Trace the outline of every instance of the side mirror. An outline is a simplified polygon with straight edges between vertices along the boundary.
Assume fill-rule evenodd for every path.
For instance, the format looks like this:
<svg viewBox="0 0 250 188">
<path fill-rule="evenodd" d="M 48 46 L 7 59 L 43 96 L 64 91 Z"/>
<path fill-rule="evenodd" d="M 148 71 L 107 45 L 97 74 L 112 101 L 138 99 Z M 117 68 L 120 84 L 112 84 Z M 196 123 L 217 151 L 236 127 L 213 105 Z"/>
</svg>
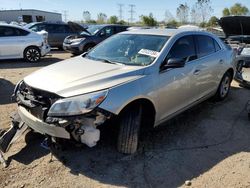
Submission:
<svg viewBox="0 0 250 188">
<path fill-rule="evenodd" d="M 105 36 L 105 32 L 103 31 L 101 31 L 99 35 L 100 37 L 104 37 Z"/>
<path fill-rule="evenodd" d="M 171 58 L 166 62 L 165 63 L 162 67 L 162 69 L 175 68 L 180 68 L 185 66 L 185 60 L 182 58 Z"/>
</svg>

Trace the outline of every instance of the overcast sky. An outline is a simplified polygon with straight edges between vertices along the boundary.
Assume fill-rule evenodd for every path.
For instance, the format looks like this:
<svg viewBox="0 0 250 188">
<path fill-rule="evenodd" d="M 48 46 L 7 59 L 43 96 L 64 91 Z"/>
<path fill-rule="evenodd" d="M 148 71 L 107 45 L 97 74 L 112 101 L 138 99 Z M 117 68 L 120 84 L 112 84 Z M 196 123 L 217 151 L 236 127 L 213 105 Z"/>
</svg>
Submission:
<svg viewBox="0 0 250 188">
<path fill-rule="evenodd" d="M 61 13 L 66 10 L 68 14 L 68 20 L 82 20 L 82 11 L 88 10 L 91 14 L 93 19 L 96 19 L 96 15 L 100 12 L 102 12 L 109 16 L 114 15 L 119 15 L 118 11 L 119 9 L 118 4 L 124 4 L 123 11 L 123 16 L 126 21 L 129 17 L 129 4 L 135 4 L 135 17 L 137 21 L 140 15 L 148 15 L 151 11 L 155 18 L 159 21 L 164 20 L 165 11 L 167 10 L 172 13 L 175 18 L 176 14 L 176 9 L 179 4 L 187 2 L 188 6 L 191 7 L 197 0 L 160 0 L 70 0 L 8 0 L 0 0 L 0 9 L 36 9 L 48 11 L 55 11 Z M 229 7 L 238 2 L 246 6 L 250 9 L 250 0 L 211 0 L 214 11 L 212 15 L 219 17 L 223 16 L 222 15 L 222 11 L 225 7 Z"/>
</svg>

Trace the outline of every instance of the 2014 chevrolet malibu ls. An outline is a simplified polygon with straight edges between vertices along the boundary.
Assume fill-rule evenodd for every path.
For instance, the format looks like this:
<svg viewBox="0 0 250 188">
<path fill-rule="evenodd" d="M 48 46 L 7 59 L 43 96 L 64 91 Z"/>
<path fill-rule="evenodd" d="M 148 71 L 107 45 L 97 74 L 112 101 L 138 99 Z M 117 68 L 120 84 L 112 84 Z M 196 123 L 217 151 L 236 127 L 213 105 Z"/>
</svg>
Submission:
<svg viewBox="0 0 250 188">
<path fill-rule="evenodd" d="M 37 132 L 49 136 L 55 141 L 59 138 L 75 140 L 91 147 L 95 146 L 100 137 L 100 127 L 109 119 L 116 119 L 116 125 L 119 129 L 117 137 L 117 145 L 118 151 L 128 154 L 136 152 L 139 140 L 140 130 L 149 125 L 154 127 L 189 108 L 213 96 L 220 101 L 227 97 L 235 70 L 234 61 L 234 52 L 213 34 L 201 31 L 166 30 L 150 29 L 148 30 L 136 30 L 128 31 L 115 35 L 101 43 L 86 54 L 45 67 L 26 77 L 17 85 L 14 93 L 18 104 L 18 111 L 21 121 L 18 125 L 25 125 Z"/>
</svg>

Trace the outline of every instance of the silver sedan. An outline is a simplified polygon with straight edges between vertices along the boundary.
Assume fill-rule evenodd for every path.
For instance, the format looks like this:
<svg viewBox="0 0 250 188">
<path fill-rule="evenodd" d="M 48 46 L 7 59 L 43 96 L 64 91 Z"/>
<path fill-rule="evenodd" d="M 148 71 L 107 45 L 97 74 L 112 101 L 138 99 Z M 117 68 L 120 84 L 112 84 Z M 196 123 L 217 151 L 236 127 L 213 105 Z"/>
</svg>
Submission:
<svg viewBox="0 0 250 188">
<path fill-rule="evenodd" d="M 148 126 L 154 127 L 193 106 L 211 97 L 221 101 L 226 98 L 230 89 L 230 84 L 235 73 L 234 52 L 213 34 L 201 31 L 161 30 L 150 29 L 148 30 L 133 30 L 118 34 L 102 42 L 89 52 L 82 55 L 44 68 L 26 77 L 17 86 L 15 92 L 18 103 L 18 112 L 23 122 L 32 129 L 53 138 L 73 139 L 92 147 L 96 144 L 100 137 L 99 127 L 109 120 L 115 120 L 115 124 L 118 129 L 117 144 L 118 151 L 129 154 L 136 152 L 139 141 L 140 131 Z"/>
</svg>

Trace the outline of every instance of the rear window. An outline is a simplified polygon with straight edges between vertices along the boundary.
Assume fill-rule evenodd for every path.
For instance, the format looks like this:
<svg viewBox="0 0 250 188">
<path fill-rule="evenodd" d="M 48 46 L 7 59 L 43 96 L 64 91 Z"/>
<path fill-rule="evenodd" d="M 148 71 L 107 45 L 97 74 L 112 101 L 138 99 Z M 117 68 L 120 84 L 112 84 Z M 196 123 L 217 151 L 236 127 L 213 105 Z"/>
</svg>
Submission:
<svg viewBox="0 0 250 188">
<path fill-rule="evenodd" d="M 200 35 L 199 36 L 195 36 L 198 50 L 198 58 L 200 58 L 211 54 L 215 52 L 216 52 L 215 44 L 214 43 L 214 39 L 208 36 Z"/>
</svg>

